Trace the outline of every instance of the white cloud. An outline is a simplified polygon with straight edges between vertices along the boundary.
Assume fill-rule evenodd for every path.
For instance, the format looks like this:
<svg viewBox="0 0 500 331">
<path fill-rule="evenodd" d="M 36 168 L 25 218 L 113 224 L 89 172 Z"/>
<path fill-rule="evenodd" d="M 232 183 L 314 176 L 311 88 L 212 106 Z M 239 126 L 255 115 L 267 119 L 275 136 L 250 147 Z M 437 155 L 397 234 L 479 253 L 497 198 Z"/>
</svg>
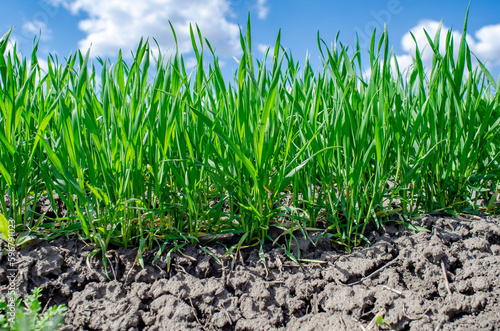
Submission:
<svg viewBox="0 0 500 331">
<path fill-rule="evenodd" d="M 204 38 L 207 38 L 219 56 L 231 56 L 240 54 L 239 41 L 239 29 L 237 24 L 230 22 L 227 17 L 233 16 L 227 0 L 193 0 L 189 1 L 177 0 L 110 0 L 106 1 L 94 0 L 57 0 L 52 3 L 61 3 L 74 14 L 83 12 L 89 17 L 79 22 L 79 28 L 88 35 L 78 43 L 81 49 L 86 50 L 92 45 L 92 55 L 106 57 L 117 55 L 120 48 L 126 54 L 135 49 L 141 37 L 156 38 L 163 52 L 174 49 L 175 45 L 169 22 L 171 22 L 176 32 L 180 52 L 188 52 L 192 50 L 189 26 L 191 22 L 196 35 L 195 23 L 198 25 Z"/>
<path fill-rule="evenodd" d="M 430 20 L 423 20 L 416 26 L 410 29 L 415 38 L 421 53 L 422 61 L 426 64 L 432 62 L 433 50 L 429 44 L 424 29 L 428 33 L 433 41 L 439 26 L 439 22 Z M 415 42 L 409 32 L 403 36 L 401 42 L 402 48 L 410 55 L 415 55 Z M 442 25 L 439 42 L 440 46 L 440 52 L 444 54 L 447 33 L 449 29 L 446 25 Z M 461 32 L 456 31 L 452 31 L 452 36 L 454 44 L 454 50 L 458 55 L 458 50 L 461 37 Z M 467 35 L 466 39 L 469 43 L 473 41 L 470 35 Z"/>
<path fill-rule="evenodd" d="M 257 0 L 257 7 L 258 15 L 259 19 L 266 19 L 269 12 L 269 8 L 266 4 L 267 0 Z"/>
<path fill-rule="evenodd" d="M 500 65 L 500 24 L 495 25 L 491 25 L 485 26 L 480 29 L 475 33 L 475 37 L 478 41 L 474 43 L 474 48 L 473 50 L 480 60 L 484 62 L 485 60 L 488 64 L 495 65 Z"/>
<path fill-rule="evenodd" d="M 269 45 L 261 44 L 259 43 L 257 46 L 258 51 L 262 53 L 263 54 L 265 54 L 268 48 L 270 48 L 270 46 Z M 270 49 L 270 53 L 272 53 L 272 49 Z"/>
<path fill-rule="evenodd" d="M 25 35 L 37 35 L 41 32 L 41 39 L 44 40 L 48 40 L 52 38 L 52 29 L 48 28 L 46 23 L 38 20 L 34 20 L 32 21 L 28 21 L 24 23 L 22 27 L 24 36 Z"/>
<path fill-rule="evenodd" d="M 194 57 L 188 57 L 184 59 L 184 65 L 186 69 L 188 72 L 194 68 L 197 64 L 198 63 L 196 58 Z"/>
<path fill-rule="evenodd" d="M 491 25 L 483 27 L 474 34 L 475 38 L 469 34 L 465 36 L 470 49 L 478 58 L 490 68 L 495 65 L 500 64 L 500 38 L 497 37 L 500 35 L 500 24 L 496 25 Z M 424 66 L 429 69 L 432 64 L 433 51 L 428 41 L 424 31 L 425 29 L 433 41 L 436 33 L 439 26 L 439 22 L 431 20 L 424 20 L 410 30 L 414 36 L 418 45 L 421 55 L 422 61 Z M 405 53 L 397 56 L 399 67 L 402 72 L 412 64 L 412 58 L 415 54 L 415 42 L 409 32 L 402 36 L 401 45 Z M 452 33 L 454 54 L 455 58 L 457 57 L 462 33 L 461 29 L 458 31 L 453 30 Z M 440 40 L 440 53 L 444 55 L 445 49 L 446 37 L 450 27 L 443 25 L 441 29 Z"/>
</svg>

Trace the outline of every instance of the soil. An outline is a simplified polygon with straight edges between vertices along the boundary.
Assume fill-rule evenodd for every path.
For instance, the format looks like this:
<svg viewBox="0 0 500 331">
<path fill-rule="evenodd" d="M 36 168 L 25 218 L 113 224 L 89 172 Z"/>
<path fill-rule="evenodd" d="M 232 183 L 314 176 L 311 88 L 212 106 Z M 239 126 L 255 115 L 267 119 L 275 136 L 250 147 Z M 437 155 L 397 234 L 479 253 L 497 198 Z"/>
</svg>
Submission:
<svg viewBox="0 0 500 331">
<path fill-rule="evenodd" d="M 259 248 L 244 248 L 235 258 L 221 256 L 227 251 L 222 244 L 206 244 L 208 254 L 197 246 L 184 246 L 181 250 L 167 254 L 171 247 L 167 247 L 153 265 L 157 250 L 144 252 L 144 269 L 136 262 L 137 250 L 120 248 L 108 252 L 108 278 L 99 255 L 88 258 L 93 249 L 76 238 L 59 238 L 49 242 L 39 239 L 17 250 L 18 274 L 21 280 L 20 292 L 25 294 L 35 287 L 42 286 L 44 303 L 68 305 L 63 330 L 372 330 L 383 329 L 408 330 L 500 330 L 500 219 L 491 217 L 454 218 L 428 216 L 416 222 L 432 232 L 414 232 L 393 224 L 385 226 L 385 231 L 372 231 L 368 237 L 373 244 L 368 247 L 354 250 L 348 254 L 323 236 L 314 245 L 304 238 L 297 238 L 293 250 L 300 250 L 300 258 L 322 262 L 302 262 L 300 267 L 287 258 L 282 249 L 271 243 L 264 247 L 265 267 L 259 255 Z M 7 294 L 6 259 L 4 255 L 0 262 L 0 294 Z"/>
</svg>

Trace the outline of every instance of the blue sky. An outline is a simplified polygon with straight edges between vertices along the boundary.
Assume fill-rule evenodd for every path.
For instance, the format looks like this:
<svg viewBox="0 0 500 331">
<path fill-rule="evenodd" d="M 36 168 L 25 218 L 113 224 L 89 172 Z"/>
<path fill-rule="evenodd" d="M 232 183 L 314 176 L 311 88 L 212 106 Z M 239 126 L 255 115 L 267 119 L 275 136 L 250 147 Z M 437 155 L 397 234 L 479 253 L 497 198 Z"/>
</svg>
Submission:
<svg viewBox="0 0 500 331">
<path fill-rule="evenodd" d="M 319 67 L 316 34 L 318 29 L 322 38 L 330 45 L 339 31 L 342 44 L 354 46 L 357 32 L 362 48 L 367 48 L 369 38 L 374 28 L 380 32 L 387 23 L 392 48 L 404 68 L 411 63 L 411 53 L 415 46 L 408 32 L 413 31 L 422 49 L 426 45 L 424 27 L 432 35 L 441 19 L 445 28 L 453 28 L 457 40 L 462 28 L 469 0 L 446 0 L 438 1 L 420 0 L 385 0 L 381 1 L 365 0 L 352 1 L 322 0 L 100 0 L 25 0 L 11 1 L 1 0 L 0 5 L 0 27 L 2 34 L 11 27 L 15 27 L 12 37 L 25 56 L 30 54 L 34 36 L 41 30 L 42 37 L 39 50 L 39 58 L 55 53 L 61 59 L 78 49 L 87 50 L 92 43 L 91 55 L 114 59 L 120 48 L 126 53 L 135 48 L 141 36 L 157 38 L 163 52 L 168 52 L 173 49 L 173 39 L 167 21 L 171 21 L 175 29 L 187 62 L 193 62 L 193 56 L 190 50 L 189 23 L 197 23 L 203 34 L 213 45 L 227 72 L 234 70 L 236 63 L 233 58 L 241 55 L 239 48 L 239 27 L 245 30 L 248 11 L 252 17 L 252 41 L 254 54 L 260 59 L 266 47 L 274 45 L 278 30 L 282 29 L 282 45 L 293 52 L 294 58 L 302 63 L 308 51 L 314 66 Z M 496 79 L 500 71 L 500 0 L 472 0 L 470 9 L 468 39 L 472 50 L 490 68 Z M 431 52 L 427 51 L 424 61 L 430 64 Z M 367 65 L 367 56 L 363 57 Z"/>
</svg>

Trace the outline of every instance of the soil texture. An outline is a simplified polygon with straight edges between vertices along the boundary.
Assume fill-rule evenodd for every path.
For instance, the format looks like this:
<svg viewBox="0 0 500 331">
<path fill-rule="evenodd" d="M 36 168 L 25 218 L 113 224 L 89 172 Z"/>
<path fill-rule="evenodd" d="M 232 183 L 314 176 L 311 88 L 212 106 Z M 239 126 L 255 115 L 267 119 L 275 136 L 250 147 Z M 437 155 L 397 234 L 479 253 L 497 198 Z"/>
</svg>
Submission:
<svg viewBox="0 0 500 331">
<path fill-rule="evenodd" d="M 296 237 L 291 251 L 303 261 L 300 266 L 291 261 L 277 245 L 267 244 L 259 256 L 259 248 L 247 248 L 232 256 L 222 257 L 226 250 L 221 243 L 205 244 L 204 250 L 194 245 L 186 245 L 179 251 L 168 253 L 172 246 L 167 246 L 153 264 L 158 249 L 144 252 L 144 269 L 136 262 L 137 250 L 120 248 L 107 252 L 108 264 L 106 270 L 99 255 L 88 258 L 93 248 L 74 237 L 56 239 L 50 242 L 38 239 L 17 250 L 18 274 L 21 294 L 25 295 L 36 287 L 42 286 L 44 304 L 66 304 L 68 308 L 62 330 L 337 330 L 500 330 L 500 219 L 491 217 L 458 218 L 429 216 L 415 222 L 431 232 L 414 232 L 395 224 L 385 226 L 385 230 L 373 231 L 367 235 L 373 245 L 346 253 L 327 238 L 310 234 L 315 245 L 303 237 Z M 6 255 L 0 259 L 0 295 L 6 295 L 8 287 Z M 266 265 L 261 261 L 264 254 Z"/>
</svg>

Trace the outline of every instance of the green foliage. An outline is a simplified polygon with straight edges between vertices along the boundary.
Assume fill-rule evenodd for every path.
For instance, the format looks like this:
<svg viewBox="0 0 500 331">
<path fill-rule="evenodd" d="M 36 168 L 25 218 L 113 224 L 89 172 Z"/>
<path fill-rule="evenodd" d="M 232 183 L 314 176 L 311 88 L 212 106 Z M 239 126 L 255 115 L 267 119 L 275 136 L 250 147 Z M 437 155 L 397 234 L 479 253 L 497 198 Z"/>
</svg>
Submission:
<svg viewBox="0 0 500 331">
<path fill-rule="evenodd" d="M 63 314 L 67 309 L 65 305 L 58 306 L 56 305 L 41 313 L 42 308 L 39 299 L 41 295 L 41 288 L 37 288 L 32 291 L 32 294 L 27 296 L 26 301 L 22 302 L 21 298 L 14 297 L 16 314 L 14 323 L 10 323 L 9 318 L 10 307 L 8 305 L 5 298 L 0 298 L 0 330 L 25 331 L 39 330 L 40 331 L 49 331 L 56 330 L 63 324 L 64 320 Z"/>
<path fill-rule="evenodd" d="M 261 244 L 272 225 L 282 230 L 288 246 L 292 244 L 296 230 L 306 233 L 326 223 L 326 236 L 349 248 L 367 241 L 364 234 L 369 223 L 379 228 L 390 214 L 398 214 L 405 225 L 415 215 L 425 212 L 495 212 L 498 207 L 493 198 L 499 186 L 500 136 L 500 86 L 482 64 L 473 68 L 464 28 L 457 58 L 454 54 L 452 33 L 448 31 L 445 45 L 440 45 L 440 29 L 429 42 L 434 53 L 432 66 L 424 69 L 418 46 L 410 69 L 401 73 L 394 53 L 390 50 L 387 30 L 377 40 L 374 32 L 369 53 L 370 77 L 363 77 L 362 52 L 358 46 L 353 52 L 337 41 L 330 48 L 317 34 L 323 69 L 314 73 L 307 57 L 302 68 L 281 45 L 279 32 L 274 49 L 258 61 L 252 53 L 249 19 L 246 36 L 240 34 L 242 53 L 233 83 L 226 82 L 213 48 L 197 28 L 191 27 L 191 40 L 197 63 L 190 75 L 186 72 L 184 57 L 175 50 L 169 58 L 151 48 L 149 41 L 141 40 L 129 65 L 119 53 L 116 63 L 98 59 L 99 71 L 89 59 L 89 52 L 72 54 L 62 63 L 50 55 L 46 73 L 38 67 L 36 43 L 29 63 L 15 52 L 5 53 L 10 31 L 0 41 L 0 192 L 6 192 L 11 205 L 0 199 L 2 215 L 15 221 L 19 230 L 44 231 L 49 236 L 76 231 L 104 253 L 109 245 L 136 246 L 143 251 L 160 242 L 197 242 L 201 236 L 231 233 L 242 237 L 236 248 Z M 66 215 L 44 225 L 34 207 L 41 196 L 48 196 L 56 212 Z M 63 214 L 54 200 L 54 192 L 63 200 L 65 210 Z"/>
<path fill-rule="evenodd" d="M 376 322 L 379 326 L 383 327 L 387 326 L 387 327 L 391 328 L 391 325 L 385 320 L 384 320 L 383 316 L 377 316 Z"/>
</svg>

